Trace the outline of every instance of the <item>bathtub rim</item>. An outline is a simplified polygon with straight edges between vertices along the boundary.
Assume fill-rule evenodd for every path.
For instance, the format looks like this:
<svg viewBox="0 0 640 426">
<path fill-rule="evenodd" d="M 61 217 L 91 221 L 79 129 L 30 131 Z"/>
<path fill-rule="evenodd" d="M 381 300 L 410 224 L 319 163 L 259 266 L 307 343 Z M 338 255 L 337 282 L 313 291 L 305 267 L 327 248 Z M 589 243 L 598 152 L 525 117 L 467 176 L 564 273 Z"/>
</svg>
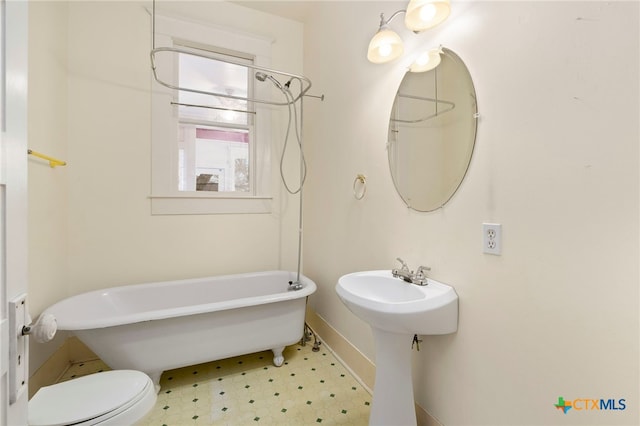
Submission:
<svg viewBox="0 0 640 426">
<path fill-rule="evenodd" d="M 121 314 L 116 316 L 83 319 L 81 323 L 73 318 L 73 312 L 69 314 L 56 315 L 55 311 L 64 310 L 70 310 L 70 306 L 76 306 L 80 299 L 93 297 L 97 294 L 102 294 L 108 291 L 117 291 L 125 289 L 136 289 L 155 286 L 169 286 L 177 284 L 195 283 L 213 279 L 221 281 L 228 278 L 269 276 L 275 273 L 284 273 L 289 278 L 295 278 L 297 274 L 291 271 L 280 270 L 219 275 L 205 277 L 144 283 L 109 287 L 77 294 L 61 300 L 45 309 L 41 315 L 52 314 L 56 317 L 58 329 L 68 331 L 97 329 L 172 318 L 177 317 L 202 314 L 217 311 L 222 311 L 303 298 L 310 296 L 318 289 L 314 281 L 300 273 L 300 280 L 304 287 L 299 290 L 288 290 L 267 295 L 240 298 L 224 301 L 141 312 Z"/>
</svg>

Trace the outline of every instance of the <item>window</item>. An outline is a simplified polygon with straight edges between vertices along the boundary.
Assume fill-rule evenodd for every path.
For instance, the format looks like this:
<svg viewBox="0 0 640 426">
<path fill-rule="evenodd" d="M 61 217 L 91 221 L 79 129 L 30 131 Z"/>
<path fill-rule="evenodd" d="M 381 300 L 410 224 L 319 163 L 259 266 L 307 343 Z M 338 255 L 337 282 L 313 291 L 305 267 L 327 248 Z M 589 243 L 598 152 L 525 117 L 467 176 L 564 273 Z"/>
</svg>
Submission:
<svg viewBox="0 0 640 426">
<path fill-rule="evenodd" d="M 178 129 L 178 191 L 208 191 L 252 194 L 251 179 L 254 170 L 250 161 L 254 154 L 253 114 L 249 110 L 251 106 L 246 100 L 205 95 L 188 91 L 177 91 Z M 247 67 L 226 62 L 183 53 L 177 53 L 179 87 L 202 91 L 213 91 L 243 98 L 249 97 L 252 87 Z M 184 50 L 199 54 L 214 55 L 226 59 L 252 64 L 252 58 L 243 57 L 238 52 L 232 55 L 215 52 L 212 48 L 205 50 L 192 47 L 185 43 L 181 43 Z"/>
<path fill-rule="evenodd" d="M 241 64 L 268 66 L 270 43 L 266 40 L 233 34 L 223 30 L 156 16 L 156 46 L 171 46 L 179 48 L 179 52 L 159 52 L 154 56 L 158 78 L 173 85 L 194 90 L 228 94 L 231 98 L 213 96 L 181 90 L 172 90 L 153 81 L 152 112 L 152 214 L 266 213 L 271 211 L 270 182 L 270 110 L 264 106 L 248 102 L 246 98 L 265 97 L 263 93 L 253 93 L 264 89 L 263 85 L 254 85 L 253 70 Z"/>
</svg>

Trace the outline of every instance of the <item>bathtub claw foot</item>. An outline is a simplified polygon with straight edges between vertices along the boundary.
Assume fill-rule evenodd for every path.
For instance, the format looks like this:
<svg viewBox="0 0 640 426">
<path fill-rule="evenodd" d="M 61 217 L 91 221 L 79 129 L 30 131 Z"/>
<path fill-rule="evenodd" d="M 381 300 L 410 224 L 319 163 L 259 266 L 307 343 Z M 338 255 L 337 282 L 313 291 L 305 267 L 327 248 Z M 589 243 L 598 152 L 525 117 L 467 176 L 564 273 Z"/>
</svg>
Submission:
<svg viewBox="0 0 640 426">
<path fill-rule="evenodd" d="M 273 355 L 274 353 L 273 364 L 277 367 L 278 367 L 282 366 L 284 362 L 284 358 L 283 353 L 284 347 L 282 347 L 278 348 L 272 349 Z"/>
<path fill-rule="evenodd" d="M 152 381 L 155 388 L 156 393 L 160 393 L 159 392 L 161 388 L 160 384 L 160 380 L 162 373 L 162 371 L 158 372 L 146 373 L 150 378 Z"/>
</svg>

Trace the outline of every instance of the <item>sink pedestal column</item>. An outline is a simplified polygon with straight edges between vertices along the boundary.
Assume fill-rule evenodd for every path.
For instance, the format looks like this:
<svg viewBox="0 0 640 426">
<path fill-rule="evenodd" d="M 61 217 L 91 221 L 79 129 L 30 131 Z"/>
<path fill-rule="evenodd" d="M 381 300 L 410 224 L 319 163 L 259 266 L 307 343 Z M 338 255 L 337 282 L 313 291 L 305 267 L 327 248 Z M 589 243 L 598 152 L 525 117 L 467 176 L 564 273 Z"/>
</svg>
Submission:
<svg viewBox="0 0 640 426">
<path fill-rule="evenodd" d="M 370 426 L 416 426 L 416 420 L 411 369 L 411 345 L 413 334 L 404 334 L 389 332 L 372 327 L 376 352 L 376 372 L 372 404 L 369 423 Z"/>
</svg>

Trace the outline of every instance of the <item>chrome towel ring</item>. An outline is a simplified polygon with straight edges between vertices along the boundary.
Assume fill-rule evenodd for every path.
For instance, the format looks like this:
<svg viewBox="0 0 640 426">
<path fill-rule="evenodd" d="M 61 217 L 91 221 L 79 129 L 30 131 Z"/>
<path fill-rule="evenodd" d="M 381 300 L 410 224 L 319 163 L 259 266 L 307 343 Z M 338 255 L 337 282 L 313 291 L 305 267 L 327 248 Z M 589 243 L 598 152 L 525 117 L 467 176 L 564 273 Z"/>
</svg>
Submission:
<svg viewBox="0 0 640 426">
<path fill-rule="evenodd" d="M 354 197 L 358 200 L 362 200 L 364 197 L 366 193 L 366 177 L 362 174 L 358 174 L 355 179 L 353 183 L 353 187 Z"/>
</svg>

